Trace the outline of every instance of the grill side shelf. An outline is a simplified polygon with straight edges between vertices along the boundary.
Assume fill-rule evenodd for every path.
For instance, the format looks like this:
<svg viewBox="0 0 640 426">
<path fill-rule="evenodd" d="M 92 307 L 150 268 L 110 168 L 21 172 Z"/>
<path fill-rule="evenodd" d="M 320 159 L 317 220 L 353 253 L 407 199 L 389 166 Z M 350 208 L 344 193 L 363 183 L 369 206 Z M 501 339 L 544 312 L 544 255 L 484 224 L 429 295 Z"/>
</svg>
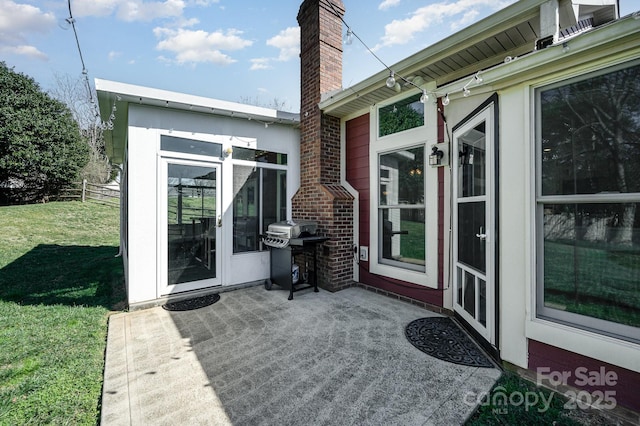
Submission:
<svg viewBox="0 0 640 426">
<path fill-rule="evenodd" d="M 329 240 L 329 237 L 319 236 L 310 236 L 312 237 L 294 238 L 293 238 L 289 240 L 289 244 L 293 246 L 304 246 L 308 245 L 321 243 L 326 241 Z"/>
</svg>

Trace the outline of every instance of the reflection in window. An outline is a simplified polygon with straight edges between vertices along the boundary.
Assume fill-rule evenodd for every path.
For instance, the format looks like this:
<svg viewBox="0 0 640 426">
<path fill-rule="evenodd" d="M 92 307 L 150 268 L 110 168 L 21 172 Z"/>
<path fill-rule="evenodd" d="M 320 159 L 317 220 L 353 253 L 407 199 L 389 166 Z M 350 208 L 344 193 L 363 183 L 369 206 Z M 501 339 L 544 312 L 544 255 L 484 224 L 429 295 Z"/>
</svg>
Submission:
<svg viewBox="0 0 640 426">
<path fill-rule="evenodd" d="M 169 151 L 189 154 L 219 157 L 222 155 L 222 144 L 203 141 L 177 137 L 165 135 L 161 135 L 161 150 L 165 151 Z"/>
<path fill-rule="evenodd" d="M 287 165 L 287 154 L 280 153 L 269 151 L 246 148 L 236 146 L 233 149 L 232 158 L 235 160 L 243 160 L 282 165 Z"/>
<path fill-rule="evenodd" d="M 234 230 L 234 253 L 239 253 L 260 250 L 260 236 L 267 229 L 269 224 L 286 219 L 286 170 L 275 170 L 257 167 L 234 165 L 233 187 L 234 195 L 233 208 Z"/>
<path fill-rule="evenodd" d="M 424 104 L 420 102 L 421 93 L 399 101 L 392 104 L 379 108 L 379 137 L 381 137 L 422 126 L 425 124 L 424 113 Z"/>
<path fill-rule="evenodd" d="M 425 219 L 424 196 L 424 147 L 421 146 L 380 155 L 379 160 L 379 224 L 378 224 L 380 243 L 379 262 L 414 270 L 425 271 Z"/>
<path fill-rule="evenodd" d="M 217 189 L 216 172 L 215 168 L 176 164 L 168 164 L 168 170 L 167 191 L 168 281 L 170 285 L 202 280 L 216 277 L 215 251 L 216 243 L 216 205 Z"/>
<path fill-rule="evenodd" d="M 541 260 L 537 307 L 539 316 L 629 340 L 640 341 L 640 198 L 640 66 L 635 65 L 587 76 L 539 90 L 537 94 L 538 108 L 538 146 L 540 185 L 537 198 L 539 255 Z"/>
</svg>

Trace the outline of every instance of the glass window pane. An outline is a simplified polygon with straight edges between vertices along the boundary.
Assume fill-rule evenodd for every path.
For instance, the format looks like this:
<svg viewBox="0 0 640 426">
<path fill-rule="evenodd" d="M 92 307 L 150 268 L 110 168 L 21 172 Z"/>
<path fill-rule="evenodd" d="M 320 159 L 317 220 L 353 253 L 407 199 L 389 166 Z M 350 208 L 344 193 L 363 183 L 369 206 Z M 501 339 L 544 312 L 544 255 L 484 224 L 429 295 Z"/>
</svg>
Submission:
<svg viewBox="0 0 640 426">
<path fill-rule="evenodd" d="M 391 208 L 389 209 L 380 209 L 379 213 L 380 221 L 379 227 L 382 238 L 382 245 L 380 253 L 380 262 L 390 264 L 405 264 L 402 266 L 412 269 L 425 271 L 425 209 L 407 209 Z"/>
<path fill-rule="evenodd" d="M 593 75 L 588 78 L 540 91 L 540 154 L 542 158 L 542 195 L 581 194 L 594 194 L 606 192 L 623 193 L 640 192 L 640 90 L 640 65 L 599 75 Z"/>
<path fill-rule="evenodd" d="M 237 253 L 260 250 L 260 236 L 269 224 L 286 219 L 286 171 L 235 165 L 234 170 L 233 184 L 234 198 L 233 204 L 234 234 L 234 241 L 233 250 Z"/>
<path fill-rule="evenodd" d="M 592 204 L 544 205 L 544 307 L 570 312 L 640 328 L 640 203 L 618 204 Z"/>
<path fill-rule="evenodd" d="M 486 140 L 485 121 L 458 138 L 458 146 L 460 162 L 459 161 L 458 197 L 468 197 L 481 196 L 486 194 Z"/>
<path fill-rule="evenodd" d="M 380 179 L 380 188 L 379 203 L 383 206 L 387 205 L 392 206 L 403 204 L 424 205 L 424 146 L 419 147 L 402 150 L 391 153 L 380 155 L 379 173 Z"/>
<path fill-rule="evenodd" d="M 393 104 L 379 108 L 379 135 L 380 137 L 400 132 L 406 130 L 418 127 L 423 126 L 425 122 L 424 117 L 424 105 L 420 101 L 421 93 L 399 101 Z"/>
<path fill-rule="evenodd" d="M 461 307 L 462 307 L 463 299 L 462 295 L 463 293 L 463 277 L 465 272 L 462 268 L 458 267 L 457 268 L 457 285 L 456 304 Z"/>
<path fill-rule="evenodd" d="M 486 234 L 485 219 L 485 201 L 479 202 L 458 203 L 458 261 L 485 274 L 486 272 L 486 241 L 476 235 Z"/>
<path fill-rule="evenodd" d="M 259 209 L 259 194 L 260 188 L 259 169 L 251 166 L 239 166 L 235 165 L 233 169 L 233 191 L 234 197 L 233 206 L 234 240 L 234 253 L 258 250 L 258 236 L 260 233 L 258 217 Z"/>
<path fill-rule="evenodd" d="M 479 323 L 486 327 L 486 312 L 487 308 L 486 289 L 486 281 L 478 278 L 479 284 L 479 312 L 478 319 Z"/>
<path fill-rule="evenodd" d="M 463 301 L 464 309 L 475 319 L 475 305 L 476 297 L 475 280 L 475 276 L 470 273 L 465 271 L 464 288 L 464 294 Z"/>
<path fill-rule="evenodd" d="M 174 136 L 161 135 L 161 150 L 198 155 L 202 155 L 218 157 L 222 156 L 222 146 L 221 144 L 184 138 L 172 137 Z"/>
<path fill-rule="evenodd" d="M 168 164 L 167 196 L 168 242 L 168 281 L 170 285 L 207 279 L 216 277 L 215 253 L 216 241 L 216 172 L 215 168 L 173 164 Z"/>
<path fill-rule="evenodd" d="M 262 189 L 263 193 L 262 198 L 262 221 L 264 230 L 266 230 L 269 224 L 281 221 L 286 220 L 286 204 L 287 200 L 286 193 L 286 172 L 283 170 L 262 169 L 263 180 Z"/>
<path fill-rule="evenodd" d="M 260 150 L 256 150 L 248 148 L 238 147 L 237 146 L 233 148 L 232 158 L 238 160 L 254 161 L 259 162 L 282 165 L 287 165 L 287 154 L 278 153 L 270 151 Z"/>
</svg>

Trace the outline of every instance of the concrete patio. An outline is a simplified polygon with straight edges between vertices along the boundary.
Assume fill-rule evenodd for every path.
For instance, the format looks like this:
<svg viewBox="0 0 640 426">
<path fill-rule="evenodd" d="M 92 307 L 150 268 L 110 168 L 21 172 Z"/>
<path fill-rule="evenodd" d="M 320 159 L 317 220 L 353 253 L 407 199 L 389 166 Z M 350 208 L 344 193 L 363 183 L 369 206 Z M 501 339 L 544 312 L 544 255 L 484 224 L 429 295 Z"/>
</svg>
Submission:
<svg viewBox="0 0 640 426">
<path fill-rule="evenodd" d="M 296 293 L 293 301 L 287 301 L 287 292 L 276 287 L 270 292 L 260 286 L 222 293 L 220 301 L 208 307 L 184 312 L 169 312 L 160 307 L 110 316 L 101 419 L 102 425 L 195 424 L 274 425 L 353 424 L 451 425 L 463 423 L 474 409 L 464 398 L 472 392 L 476 395 L 489 390 L 500 375 L 499 369 L 460 366 L 433 358 L 413 347 L 404 337 L 404 328 L 411 320 L 436 314 L 407 303 L 357 288 L 351 288 L 336 293 L 307 291 Z"/>
</svg>

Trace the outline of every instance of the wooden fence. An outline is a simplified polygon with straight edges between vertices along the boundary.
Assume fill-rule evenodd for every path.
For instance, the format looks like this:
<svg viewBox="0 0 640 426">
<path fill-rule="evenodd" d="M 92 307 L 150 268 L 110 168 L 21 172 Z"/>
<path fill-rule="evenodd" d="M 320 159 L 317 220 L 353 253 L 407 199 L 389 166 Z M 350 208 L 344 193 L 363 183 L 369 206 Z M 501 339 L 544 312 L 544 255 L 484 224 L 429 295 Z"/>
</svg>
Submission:
<svg viewBox="0 0 640 426">
<path fill-rule="evenodd" d="M 119 188 L 108 185 L 90 183 L 84 180 L 73 187 L 63 189 L 57 199 L 62 201 L 75 200 L 85 202 L 89 200 L 116 207 L 120 207 L 120 193 Z"/>
</svg>

